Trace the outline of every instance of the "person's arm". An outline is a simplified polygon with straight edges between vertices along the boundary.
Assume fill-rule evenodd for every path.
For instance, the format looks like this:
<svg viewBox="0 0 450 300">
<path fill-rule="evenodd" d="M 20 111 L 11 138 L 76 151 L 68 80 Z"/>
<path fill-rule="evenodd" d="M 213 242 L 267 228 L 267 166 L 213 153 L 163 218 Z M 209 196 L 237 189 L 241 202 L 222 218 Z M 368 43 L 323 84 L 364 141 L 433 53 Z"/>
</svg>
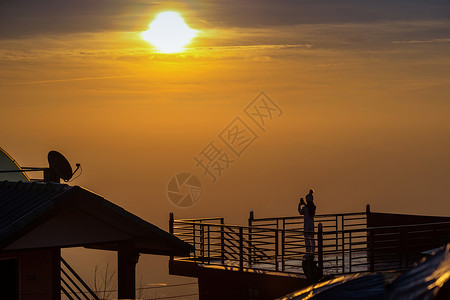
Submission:
<svg viewBox="0 0 450 300">
<path fill-rule="evenodd" d="M 303 199 L 304 198 L 301 198 L 299 203 L 298 206 L 298 210 L 299 214 L 303 215 L 304 213 L 304 208 L 301 207 L 305 205 L 306 205 L 306 204 Z"/>
<path fill-rule="evenodd" d="M 301 203 L 299 203 L 298 210 L 300 214 L 300 215 L 304 215 L 305 213 L 305 208 L 306 206 Z"/>
</svg>

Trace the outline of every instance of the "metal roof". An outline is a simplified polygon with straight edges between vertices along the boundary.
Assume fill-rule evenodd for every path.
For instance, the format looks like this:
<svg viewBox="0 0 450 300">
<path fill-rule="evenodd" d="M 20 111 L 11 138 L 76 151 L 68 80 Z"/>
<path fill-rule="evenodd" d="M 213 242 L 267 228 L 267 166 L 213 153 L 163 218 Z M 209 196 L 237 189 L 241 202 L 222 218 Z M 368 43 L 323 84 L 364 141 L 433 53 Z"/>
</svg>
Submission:
<svg viewBox="0 0 450 300">
<path fill-rule="evenodd" d="M 173 235 L 142 219 L 96 194 L 78 186 L 70 186 L 66 184 L 31 182 L 20 182 L 0 181 L 0 249 L 4 248 L 64 210 L 75 206 L 98 219 L 127 234 L 134 243 L 137 250 L 142 253 L 149 253 L 167 255 L 188 255 L 192 250 L 192 246 L 182 241 Z M 120 241 L 103 242 L 97 244 L 81 245 L 90 248 L 110 250 L 117 250 Z"/>
</svg>

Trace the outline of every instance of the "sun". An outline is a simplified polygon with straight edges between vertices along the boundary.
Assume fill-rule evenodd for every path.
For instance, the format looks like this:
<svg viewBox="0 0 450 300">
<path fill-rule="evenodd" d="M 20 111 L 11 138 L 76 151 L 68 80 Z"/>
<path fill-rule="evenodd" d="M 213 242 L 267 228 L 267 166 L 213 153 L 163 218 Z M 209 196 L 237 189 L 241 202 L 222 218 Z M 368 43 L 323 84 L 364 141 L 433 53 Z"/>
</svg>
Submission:
<svg viewBox="0 0 450 300">
<path fill-rule="evenodd" d="M 160 51 L 164 53 L 175 53 L 184 51 L 184 47 L 190 43 L 191 39 L 195 37 L 198 31 L 190 28 L 185 22 L 183 18 L 176 12 L 169 11 L 165 12 L 159 13 L 153 22 L 149 24 L 149 29 L 141 33 L 142 38 L 154 46 Z"/>
</svg>

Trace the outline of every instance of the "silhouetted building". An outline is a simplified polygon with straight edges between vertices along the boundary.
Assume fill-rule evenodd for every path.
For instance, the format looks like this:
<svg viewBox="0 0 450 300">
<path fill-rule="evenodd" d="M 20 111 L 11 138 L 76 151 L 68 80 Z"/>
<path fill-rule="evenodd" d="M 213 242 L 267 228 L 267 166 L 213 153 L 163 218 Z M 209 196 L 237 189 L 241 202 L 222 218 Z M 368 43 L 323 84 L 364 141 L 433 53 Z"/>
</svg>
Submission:
<svg viewBox="0 0 450 300">
<path fill-rule="evenodd" d="M 169 274 L 198 278 L 200 299 L 228 300 L 268 300 L 277 298 L 310 285 L 311 283 L 350 274 L 367 273 L 373 274 L 384 271 L 405 271 L 412 267 L 423 255 L 424 251 L 439 247 L 448 242 L 450 234 L 450 217 L 425 216 L 371 212 L 368 205 L 365 212 L 359 212 L 315 215 L 316 222 L 314 238 L 317 246 L 312 257 L 303 233 L 303 221 L 301 216 L 255 218 L 251 211 L 248 226 L 226 224 L 223 218 L 208 218 L 175 220 L 172 213 L 170 219 L 170 231 L 192 245 L 195 249 L 190 256 L 175 257 L 169 261 Z M 307 258 L 312 260 L 305 261 L 305 253 Z"/>
<path fill-rule="evenodd" d="M 74 281 L 78 280 L 76 274 L 61 257 L 61 248 L 78 247 L 116 251 L 118 255 L 118 298 L 135 298 L 135 267 L 140 253 L 164 255 L 189 255 L 192 247 L 169 233 L 143 220 L 100 196 L 81 187 L 55 183 L 21 182 L 0 181 L 0 287 L 2 299 L 38 300 L 43 299 L 61 299 L 61 292 L 68 294 L 78 293 L 70 282 L 70 275 Z M 82 281 L 79 285 L 85 290 Z"/>
</svg>

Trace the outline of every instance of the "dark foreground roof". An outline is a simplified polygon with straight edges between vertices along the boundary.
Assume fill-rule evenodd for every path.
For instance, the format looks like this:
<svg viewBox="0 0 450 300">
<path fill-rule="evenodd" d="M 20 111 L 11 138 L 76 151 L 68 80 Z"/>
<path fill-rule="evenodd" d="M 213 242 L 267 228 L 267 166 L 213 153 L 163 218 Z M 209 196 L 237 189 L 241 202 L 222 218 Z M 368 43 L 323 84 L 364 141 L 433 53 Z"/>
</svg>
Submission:
<svg viewBox="0 0 450 300">
<path fill-rule="evenodd" d="M 450 265 L 450 245 L 448 244 L 436 250 L 431 255 L 423 259 L 407 271 L 403 273 L 383 272 L 366 274 L 362 273 L 345 275 L 323 282 L 318 283 L 280 298 L 276 300 L 301 300 L 308 299 L 312 300 L 333 299 L 350 299 L 354 300 L 361 299 L 368 300 L 366 299 L 376 300 L 380 299 L 393 300 L 426 299 L 449 299 L 450 293 L 449 279 Z"/>
<path fill-rule="evenodd" d="M 91 219 L 100 224 L 110 233 L 117 232 L 116 236 L 121 238 L 108 240 L 104 238 L 98 241 L 90 239 L 88 243 L 73 244 L 73 245 L 61 244 L 60 247 L 77 246 L 108 250 L 118 250 L 120 243 L 126 241 L 132 241 L 136 249 L 141 253 L 168 255 L 188 255 L 193 248 L 173 235 L 142 219 L 98 195 L 78 186 L 70 186 L 65 184 L 49 183 L 0 181 L 0 249 L 6 250 L 16 242 L 30 234 L 37 228 L 53 219 L 70 210 L 77 211 L 81 215 Z M 78 233 L 73 233 L 79 240 L 80 230 L 82 235 L 90 236 L 90 230 L 82 229 L 82 224 L 78 226 L 76 219 L 64 221 L 60 217 L 58 222 L 69 223 L 64 225 L 74 229 Z M 57 234 L 50 234 L 53 243 L 58 243 Z M 65 234 L 70 236 L 73 230 L 67 230 Z"/>
</svg>

